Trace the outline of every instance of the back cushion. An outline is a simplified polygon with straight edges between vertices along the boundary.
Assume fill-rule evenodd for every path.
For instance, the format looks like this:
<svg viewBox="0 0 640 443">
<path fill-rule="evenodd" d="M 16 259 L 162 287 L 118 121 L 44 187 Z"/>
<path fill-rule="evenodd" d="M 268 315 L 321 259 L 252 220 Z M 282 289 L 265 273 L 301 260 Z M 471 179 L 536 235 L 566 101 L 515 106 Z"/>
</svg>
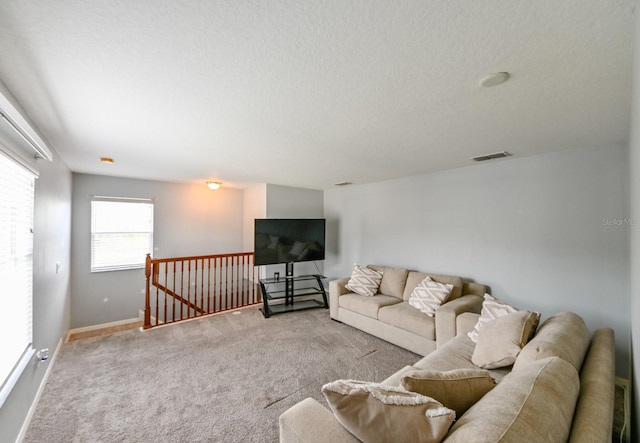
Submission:
<svg viewBox="0 0 640 443">
<path fill-rule="evenodd" d="M 406 285 L 404 289 L 403 300 L 408 301 L 410 296 L 413 291 L 427 276 L 431 277 L 434 281 L 445 284 L 451 284 L 454 286 L 447 300 L 448 301 L 453 300 L 460 297 L 461 293 L 462 293 L 463 281 L 461 277 L 426 273 L 410 271 L 406 279 Z"/>
<path fill-rule="evenodd" d="M 513 371 L 503 378 L 501 382 L 458 419 L 445 438 L 446 443 L 492 442 L 509 443 L 536 442 L 566 442 L 571 426 L 575 405 L 579 394 L 580 384 L 578 373 L 572 365 L 557 357 L 550 357 L 532 363 L 519 372 Z"/>
<path fill-rule="evenodd" d="M 487 286 L 478 283 L 465 281 L 463 287 L 462 294 L 466 295 L 469 294 L 479 295 L 481 297 L 485 296 L 483 295 L 488 292 Z"/>
<path fill-rule="evenodd" d="M 517 371 L 537 360 L 552 356 L 558 356 L 571 364 L 579 372 L 589 344 L 590 336 L 584 320 L 576 314 L 571 312 L 561 312 L 547 319 L 538 329 L 534 338 L 527 343 L 518 356 L 512 370 Z"/>
<path fill-rule="evenodd" d="M 380 294 L 389 295 L 402 299 L 405 286 L 407 280 L 408 270 L 399 268 L 392 268 L 374 265 L 369 265 L 366 267 L 383 273 L 382 280 L 378 291 Z"/>
</svg>

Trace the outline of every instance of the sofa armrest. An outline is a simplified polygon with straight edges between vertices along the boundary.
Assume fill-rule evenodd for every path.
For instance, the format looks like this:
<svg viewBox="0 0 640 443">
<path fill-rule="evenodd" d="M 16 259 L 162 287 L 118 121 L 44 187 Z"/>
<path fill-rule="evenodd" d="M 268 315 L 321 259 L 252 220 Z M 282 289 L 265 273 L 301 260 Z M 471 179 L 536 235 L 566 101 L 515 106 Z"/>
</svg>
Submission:
<svg viewBox="0 0 640 443">
<path fill-rule="evenodd" d="M 473 330 L 481 314 L 469 312 L 464 312 L 457 317 L 456 322 L 456 334 L 458 335 L 467 333 Z"/>
<path fill-rule="evenodd" d="M 580 372 L 580 392 L 574 414 L 569 443 L 598 442 L 611 441 L 615 396 L 615 342 L 613 329 L 603 328 L 595 331 L 592 337 L 589 349 Z"/>
<path fill-rule="evenodd" d="M 348 282 L 350 278 L 341 278 L 343 279 L 334 280 L 330 281 L 329 286 L 329 296 L 330 318 L 338 320 L 338 312 L 339 304 L 338 300 L 340 296 L 349 293 L 345 286 Z"/>
<path fill-rule="evenodd" d="M 340 443 L 355 443 L 360 442 L 340 424 L 331 412 L 314 399 L 309 397 L 293 406 L 284 412 L 279 418 L 280 443 L 331 443 L 335 442 Z"/>
<path fill-rule="evenodd" d="M 445 303 L 437 309 L 435 315 L 436 337 L 437 346 L 439 347 L 456 336 L 457 332 L 457 316 L 465 312 L 480 313 L 483 301 L 483 297 L 472 294 L 467 294 L 451 301 Z"/>
</svg>

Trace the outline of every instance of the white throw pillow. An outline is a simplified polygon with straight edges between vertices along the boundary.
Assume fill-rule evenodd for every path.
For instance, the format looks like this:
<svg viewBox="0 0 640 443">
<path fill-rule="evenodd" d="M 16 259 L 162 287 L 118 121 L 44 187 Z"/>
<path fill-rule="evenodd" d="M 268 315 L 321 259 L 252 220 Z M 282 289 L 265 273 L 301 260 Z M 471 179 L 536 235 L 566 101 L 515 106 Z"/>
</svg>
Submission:
<svg viewBox="0 0 640 443">
<path fill-rule="evenodd" d="M 469 338 L 475 343 L 477 343 L 479 330 L 483 327 L 484 323 L 495 319 L 518 311 L 517 309 L 507 304 L 500 301 L 488 294 L 485 294 L 480 316 L 473 330 L 468 333 Z"/>
<path fill-rule="evenodd" d="M 410 305 L 427 315 L 433 317 L 437 308 L 443 304 L 449 297 L 453 288 L 453 284 L 445 284 L 433 281 L 428 275 L 412 292 L 408 301 Z"/>
<path fill-rule="evenodd" d="M 348 290 L 357 294 L 365 296 L 372 296 L 376 294 L 382 280 L 382 273 L 369 268 L 358 266 L 357 263 L 354 267 L 351 278 L 345 286 Z"/>
<path fill-rule="evenodd" d="M 520 352 L 529 340 L 539 321 L 539 314 L 535 312 L 517 311 L 485 323 L 479 332 L 477 342 L 472 357 L 472 362 L 477 366 L 486 369 L 494 369 L 513 365 Z"/>
</svg>

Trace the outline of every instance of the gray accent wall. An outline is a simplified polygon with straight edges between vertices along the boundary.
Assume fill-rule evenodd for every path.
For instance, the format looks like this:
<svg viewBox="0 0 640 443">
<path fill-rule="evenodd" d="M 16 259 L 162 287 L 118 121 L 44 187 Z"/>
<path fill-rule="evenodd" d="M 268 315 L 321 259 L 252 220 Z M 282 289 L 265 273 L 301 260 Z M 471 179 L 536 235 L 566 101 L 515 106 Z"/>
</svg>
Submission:
<svg viewBox="0 0 640 443">
<path fill-rule="evenodd" d="M 70 322 L 70 265 L 71 201 L 71 173 L 55 153 L 53 162 L 38 161 L 36 165 L 40 172 L 40 177 L 36 180 L 35 191 L 34 237 L 33 300 L 33 344 L 36 349 L 48 348 L 52 357 L 60 340 L 66 336 Z M 37 363 L 34 359 L 26 368 L 0 411 L 0 442 L 14 442 L 18 436 L 50 363 Z"/>
<path fill-rule="evenodd" d="M 143 269 L 90 273 L 90 207 L 91 195 L 154 199 L 154 257 L 158 258 L 243 252 L 243 191 L 223 187 L 216 191 L 209 190 L 205 184 L 188 184 L 140 180 L 82 174 L 73 174 L 73 185 L 72 282 L 71 327 L 76 328 L 108 323 L 137 317 L 140 309 L 144 309 L 144 296 L 145 278 Z"/>
<path fill-rule="evenodd" d="M 582 316 L 591 330 L 605 326 L 614 328 L 616 334 L 617 373 L 628 378 L 629 366 L 630 304 L 629 227 L 625 222 L 629 217 L 628 150 L 626 146 L 610 146 L 601 149 L 570 151 L 524 158 L 514 157 L 459 169 L 391 181 L 333 189 L 325 192 L 325 214 L 330 228 L 327 239 L 331 248 L 325 261 L 325 274 L 331 278 L 349 276 L 354 263 L 388 265 L 438 273 L 459 275 L 489 286 L 493 295 L 519 308 L 540 311 L 545 318 L 559 311 L 571 310 Z"/>
</svg>

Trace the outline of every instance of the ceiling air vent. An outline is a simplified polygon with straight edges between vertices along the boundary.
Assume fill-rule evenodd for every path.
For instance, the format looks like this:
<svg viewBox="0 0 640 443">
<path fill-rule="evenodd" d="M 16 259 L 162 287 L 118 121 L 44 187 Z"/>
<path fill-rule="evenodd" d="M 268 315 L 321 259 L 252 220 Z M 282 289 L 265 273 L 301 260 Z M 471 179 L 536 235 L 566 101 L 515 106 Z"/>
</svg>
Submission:
<svg viewBox="0 0 640 443">
<path fill-rule="evenodd" d="M 511 154 L 505 151 L 500 151 L 502 152 L 499 152 L 488 154 L 472 157 L 471 159 L 478 162 L 508 157 L 512 155 Z"/>
<path fill-rule="evenodd" d="M 334 186 L 346 186 L 354 184 L 352 182 L 344 181 L 342 182 L 334 183 Z"/>
</svg>

